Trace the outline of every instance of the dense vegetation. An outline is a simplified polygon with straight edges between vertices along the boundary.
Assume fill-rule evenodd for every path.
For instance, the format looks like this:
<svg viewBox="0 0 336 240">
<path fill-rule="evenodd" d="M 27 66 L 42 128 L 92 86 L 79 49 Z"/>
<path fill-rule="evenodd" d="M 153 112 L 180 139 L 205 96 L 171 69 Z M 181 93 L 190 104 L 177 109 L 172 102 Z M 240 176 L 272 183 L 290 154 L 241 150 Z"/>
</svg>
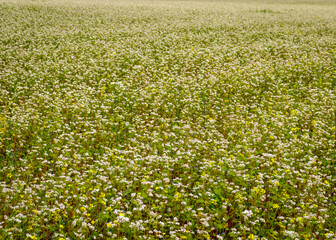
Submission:
<svg viewBox="0 0 336 240">
<path fill-rule="evenodd" d="M 7 239 L 282 239 L 336 239 L 336 139 L 336 4 L 331 1 L 287 2 L 263 2 L 147 1 L 2 1 L 0 7 L 0 239 Z"/>
</svg>

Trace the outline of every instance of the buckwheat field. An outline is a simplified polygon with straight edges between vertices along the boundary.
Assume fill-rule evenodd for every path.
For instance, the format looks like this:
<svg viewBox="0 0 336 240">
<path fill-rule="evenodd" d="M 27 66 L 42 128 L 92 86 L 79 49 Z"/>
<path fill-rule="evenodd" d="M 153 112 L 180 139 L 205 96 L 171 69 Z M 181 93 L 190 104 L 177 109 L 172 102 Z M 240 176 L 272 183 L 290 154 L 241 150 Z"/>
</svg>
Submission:
<svg viewBox="0 0 336 240">
<path fill-rule="evenodd" d="M 319 0 L 297 1 L 171 1 L 43 0 L 5 1 L 0 2 L 0 239 L 55 240 L 94 239 L 247 239 L 251 240 L 298 239 L 336 239 L 336 2 Z"/>
</svg>

